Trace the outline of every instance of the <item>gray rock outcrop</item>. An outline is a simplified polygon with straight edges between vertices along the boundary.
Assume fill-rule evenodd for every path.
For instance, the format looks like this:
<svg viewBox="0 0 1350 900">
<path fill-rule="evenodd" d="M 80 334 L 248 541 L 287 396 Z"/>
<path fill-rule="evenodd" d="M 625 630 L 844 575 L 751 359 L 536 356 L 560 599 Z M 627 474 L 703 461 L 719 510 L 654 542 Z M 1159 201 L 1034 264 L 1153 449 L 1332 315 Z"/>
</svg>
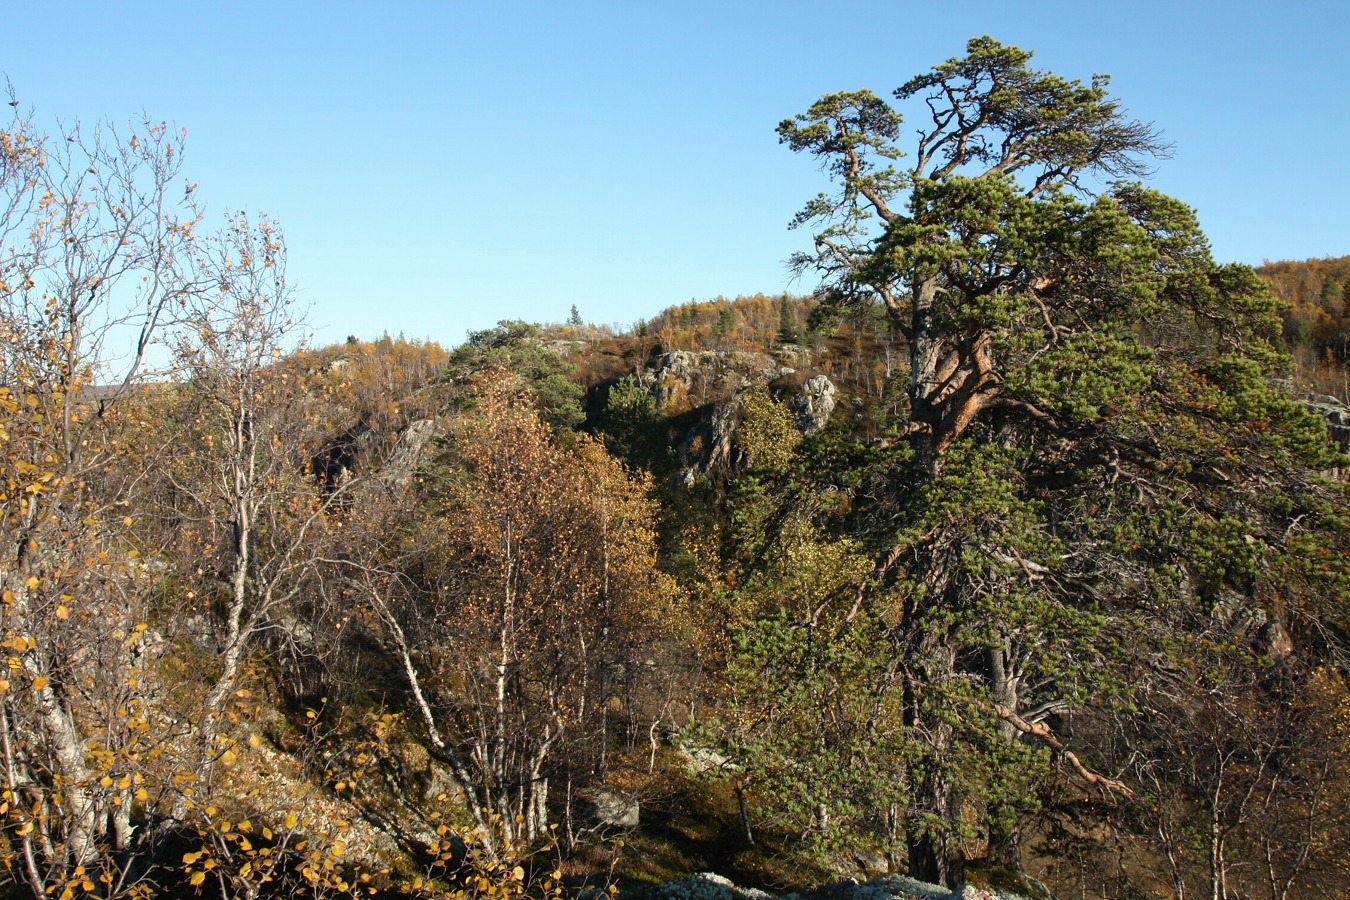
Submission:
<svg viewBox="0 0 1350 900">
<path fill-rule="evenodd" d="M 820 374 L 809 379 L 801 386 L 801 392 L 788 401 L 788 405 L 797 415 L 797 426 L 803 435 L 810 435 L 823 429 L 837 404 L 838 389 L 826 375 Z"/>
<path fill-rule="evenodd" d="M 1279 621 L 1270 617 L 1264 609 L 1252 600 L 1236 592 L 1227 592 L 1215 605 L 1211 613 L 1211 619 L 1215 625 L 1228 635 L 1247 644 L 1254 652 L 1276 663 L 1281 662 L 1293 654 L 1294 646 L 1289 633 Z"/>
<path fill-rule="evenodd" d="M 423 419 L 411 423 L 399 436 L 395 446 L 379 475 L 380 480 L 385 484 L 392 487 L 407 487 L 415 473 L 427 446 L 441 431 L 441 424 L 435 419 Z"/>
<path fill-rule="evenodd" d="M 1309 393 L 1304 400 L 1308 410 L 1319 415 L 1327 421 L 1331 438 L 1343 452 L 1350 452 L 1350 407 L 1336 398 L 1328 395 Z"/>
<path fill-rule="evenodd" d="M 734 435 L 736 426 L 736 417 L 742 403 L 744 393 L 738 392 L 730 401 L 714 409 L 707 426 L 708 435 L 706 439 L 707 459 L 704 468 L 709 471 L 731 471 L 733 464 Z"/>
<path fill-rule="evenodd" d="M 650 388 L 658 406 L 664 407 L 682 396 L 690 398 L 694 405 L 698 405 L 719 394 L 723 396 L 751 383 L 771 381 L 793 371 L 766 354 L 746 351 L 693 351 L 675 350 L 660 355 L 643 380 Z"/>
<path fill-rule="evenodd" d="M 695 874 L 679 880 L 663 883 L 645 892 L 645 896 L 654 900 L 772 900 L 772 895 L 756 889 L 738 887 L 729 879 L 714 873 L 706 872 Z"/>
<path fill-rule="evenodd" d="M 798 893 L 782 895 L 781 900 L 1025 900 L 1019 895 L 964 886 L 955 891 L 901 875 L 889 874 L 860 883 L 852 880 L 822 886 Z M 773 896 L 757 889 L 738 887 L 728 879 L 713 873 L 700 873 L 675 881 L 667 882 L 642 892 L 652 900 L 772 900 Z"/>
<path fill-rule="evenodd" d="M 774 357 L 784 366 L 794 370 L 808 368 L 811 363 L 811 352 L 808 348 L 795 344 L 783 344 L 774 350 Z"/>
<path fill-rule="evenodd" d="M 595 824 L 608 829 L 629 829 L 638 827 L 640 823 L 640 803 L 635 797 L 614 788 L 602 786 L 590 792 L 589 796 L 585 798 L 588 814 Z"/>
</svg>

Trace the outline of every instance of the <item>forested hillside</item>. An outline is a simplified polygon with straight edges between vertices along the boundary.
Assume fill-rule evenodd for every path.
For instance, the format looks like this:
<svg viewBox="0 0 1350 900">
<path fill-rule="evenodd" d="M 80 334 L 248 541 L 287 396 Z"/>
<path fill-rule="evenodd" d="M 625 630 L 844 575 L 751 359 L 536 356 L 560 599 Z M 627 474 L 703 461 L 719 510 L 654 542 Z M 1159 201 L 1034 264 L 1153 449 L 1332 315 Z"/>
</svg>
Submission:
<svg viewBox="0 0 1350 900">
<path fill-rule="evenodd" d="M 1343 402 L 1350 400 L 1350 385 L 1346 378 L 1346 364 L 1350 357 L 1350 324 L 1345 317 L 1346 290 L 1350 283 L 1350 256 L 1297 262 L 1285 261 L 1265 264 L 1255 271 L 1268 283 L 1273 294 L 1284 303 L 1281 314 L 1284 326 L 1284 335 L 1295 358 L 1301 376 L 1321 392 L 1335 396 Z"/>
<path fill-rule="evenodd" d="M 130 132 L 42 134 L 18 112 L 0 142 L 0 468 L 0 638 L 9 666 L 0 686 L 0 844 L 4 891 L 15 897 L 243 896 L 555 897 L 635 890 L 707 868 L 777 893 L 887 871 L 954 889 L 970 884 L 1033 896 L 1338 896 L 1350 891 L 1350 528 L 1344 301 L 1350 258 L 1248 267 L 1214 261 L 1189 207 L 1138 182 L 1164 145 L 1106 90 L 1031 68 L 1029 54 L 986 38 L 895 92 L 914 125 L 871 91 L 826 95 L 778 130 L 827 182 L 796 218 L 804 249 L 792 264 L 821 284 L 812 294 L 717 298 L 652 313 L 628 330 L 505 320 L 454 348 L 387 337 L 312 349 L 295 320 L 283 233 L 270 218 L 235 213 L 214 229 L 181 177 L 182 137 L 151 121 Z"/>
</svg>

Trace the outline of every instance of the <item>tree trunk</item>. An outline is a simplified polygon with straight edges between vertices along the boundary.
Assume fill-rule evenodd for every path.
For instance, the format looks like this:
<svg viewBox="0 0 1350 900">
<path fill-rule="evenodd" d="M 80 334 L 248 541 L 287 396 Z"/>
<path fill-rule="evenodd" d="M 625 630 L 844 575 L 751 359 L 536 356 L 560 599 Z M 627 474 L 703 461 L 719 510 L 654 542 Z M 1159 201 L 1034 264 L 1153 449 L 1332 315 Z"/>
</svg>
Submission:
<svg viewBox="0 0 1350 900">
<path fill-rule="evenodd" d="M 916 723 L 929 733 L 927 771 L 911 792 L 910 809 L 920 817 L 917 823 L 911 825 L 908 842 L 909 872 L 911 877 L 954 889 L 964 881 L 965 853 L 956 829 L 959 824 L 960 803 L 955 789 L 944 771 L 946 753 L 951 745 L 951 727 L 943 723 L 922 719 L 915 699 L 908 714 L 913 720 L 912 729 Z"/>
<path fill-rule="evenodd" d="M 755 846 L 755 842 L 751 824 L 745 792 L 745 784 L 737 784 L 734 789 L 737 798 L 742 827 L 745 838 L 747 842 L 750 846 Z"/>
<path fill-rule="evenodd" d="M 964 881 L 965 855 L 957 830 L 960 824 L 961 804 L 956 787 L 946 773 L 947 755 L 954 740 L 953 727 L 925 707 L 924 687 L 948 682 L 955 675 L 956 653 L 949 635 L 915 635 L 914 664 L 906 679 L 905 694 L 906 724 L 911 734 L 922 735 L 926 743 L 922 777 L 911 789 L 910 811 L 916 818 L 910 825 L 908 842 L 909 874 L 913 877 L 952 889 Z M 936 589 L 930 596 L 941 597 L 947 581 L 945 567 L 938 560 L 928 575 Z M 914 628 L 922 628 L 920 615 L 906 616 Z"/>
<path fill-rule="evenodd" d="M 963 884 L 965 879 L 965 855 L 957 840 L 948 835 L 936 836 L 927 832 L 910 840 L 908 851 L 908 868 L 910 877 L 954 890 Z"/>
</svg>

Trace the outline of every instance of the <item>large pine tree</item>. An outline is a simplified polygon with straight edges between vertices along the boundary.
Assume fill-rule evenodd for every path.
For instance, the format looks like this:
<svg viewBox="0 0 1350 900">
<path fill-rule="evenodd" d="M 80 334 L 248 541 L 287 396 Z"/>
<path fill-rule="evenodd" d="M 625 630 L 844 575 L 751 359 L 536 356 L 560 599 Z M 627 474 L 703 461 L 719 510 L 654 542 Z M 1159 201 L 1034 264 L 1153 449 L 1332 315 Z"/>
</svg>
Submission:
<svg viewBox="0 0 1350 900">
<path fill-rule="evenodd" d="M 967 840 L 978 827 L 1006 840 L 1008 795 L 990 786 L 1017 780 L 980 762 L 1010 759 L 999 747 L 1040 745 L 1069 777 L 1089 789 L 1128 794 L 1129 786 L 1078 755 L 1062 726 L 1068 716 L 1128 692 L 1124 681 L 1169 666 L 1168 648 L 1208 627 L 1216 603 L 1255 607 L 1303 641 L 1299 617 L 1320 589 L 1291 579 L 1289 561 L 1337 539 L 1334 488 L 1316 475 L 1334 462 L 1324 426 L 1270 383 L 1283 365 L 1276 305 L 1250 268 L 1215 263 L 1191 208 L 1137 182 L 1166 147 L 1151 126 L 1131 119 L 1098 75 L 1088 85 L 1029 67 L 1031 53 L 984 38 L 972 39 L 965 54 L 905 83 L 894 96 L 920 110 L 920 123 L 907 135 L 900 113 L 869 91 L 829 95 L 778 128 L 782 141 L 819 159 L 837 188 L 810 201 L 796 223 L 815 228 L 813 249 L 795 261 L 822 274 L 824 303 L 853 308 L 880 304 L 909 347 L 908 408 L 895 424 L 889 522 L 873 539 L 878 561 L 853 613 L 884 625 L 901 674 L 905 733 L 916 749 L 906 772 L 909 869 L 916 876 L 954 886 L 963 880 Z M 1322 628 L 1317 642 L 1345 633 Z"/>
</svg>

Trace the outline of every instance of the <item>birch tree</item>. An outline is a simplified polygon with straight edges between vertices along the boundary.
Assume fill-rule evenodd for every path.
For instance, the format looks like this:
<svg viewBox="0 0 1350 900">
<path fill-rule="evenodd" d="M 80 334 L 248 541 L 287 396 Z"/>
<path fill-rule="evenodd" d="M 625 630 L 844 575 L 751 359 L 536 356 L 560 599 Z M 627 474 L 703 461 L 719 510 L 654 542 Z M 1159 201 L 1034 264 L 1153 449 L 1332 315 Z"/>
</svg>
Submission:
<svg viewBox="0 0 1350 900">
<path fill-rule="evenodd" d="M 454 431 L 428 498 L 435 510 L 405 537 L 400 552 L 402 579 L 385 579 L 392 590 L 367 582 L 367 596 L 400 658 L 431 743 L 455 766 L 472 813 L 491 839 L 514 843 L 531 841 L 546 833 L 558 758 L 580 753 L 586 780 L 603 777 L 609 703 L 618 693 L 617 675 L 640 643 L 659 592 L 647 481 L 629 475 L 593 440 L 580 438 L 568 449 L 508 378 L 488 384 Z"/>
<path fill-rule="evenodd" d="M 137 829 L 132 807 L 151 802 L 150 791 L 164 785 L 146 751 L 172 727 L 154 716 L 158 644 L 149 638 L 154 577 L 128 535 L 139 512 L 129 501 L 145 470 L 113 485 L 109 473 L 138 465 L 125 459 L 127 430 L 137 427 L 132 399 L 149 353 L 169 317 L 201 288 L 191 261 L 199 213 L 181 180 L 184 134 L 147 119 L 125 128 L 69 126 L 53 138 L 39 132 L 30 115 L 16 113 L 0 134 L 0 482 L 0 581 L 3 585 L 0 625 L 9 668 L 0 685 L 0 822 L 6 834 L 6 871 L 36 898 L 62 892 L 119 889 L 145 873 L 129 862 L 153 837 L 153 829 Z"/>
</svg>

